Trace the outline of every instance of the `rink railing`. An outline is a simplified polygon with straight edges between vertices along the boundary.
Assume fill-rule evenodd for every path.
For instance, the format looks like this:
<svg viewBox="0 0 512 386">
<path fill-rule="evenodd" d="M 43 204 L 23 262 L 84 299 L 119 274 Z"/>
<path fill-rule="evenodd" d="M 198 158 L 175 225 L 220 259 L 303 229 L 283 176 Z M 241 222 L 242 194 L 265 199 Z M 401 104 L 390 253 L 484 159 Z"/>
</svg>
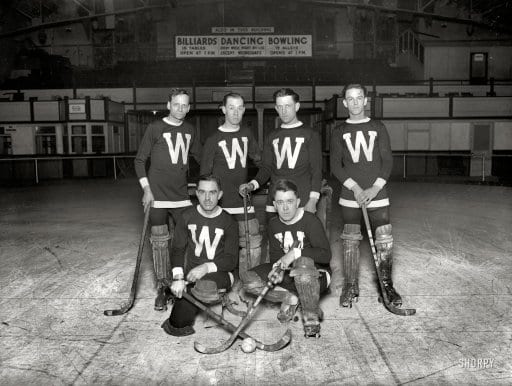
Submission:
<svg viewBox="0 0 512 386">
<path fill-rule="evenodd" d="M 463 154 L 453 154 L 430 152 L 417 152 L 411 153 L 393 152 L 393 157 L 402 157 L 402 175 L 403 179 L 407 179 L 407 159 L 414 157 L 449 157 L 456 158 L 460 157 L 465 158 L 475 158 L 480 160 L 481 169 L 480 178 L 482 182 L 486 182 L 486 161 L 493 158 L 512 157 L 512 155 L 504 154 L 493 154 L 493 155 L 477 153 Z M 0 162 L 34 161 L 34 175 L 36 184 L 40 182 L 38 165 L 40 161 L 77 160 L 93 159 L 97 160 L 106 159 L 106 160 L 111 159 L 113 168 L 113 176 L 116 181 L 118 177 L 118 164 L 117 160 L 129 158 L 135 159 L 135 155 L 103 155 L 99 156 L 70 156 L 63 157 L 59 156 L 41 157 L 26 157 L 4 158 L 0 158 Z M 323 156 L 328 157 L 329 153 L 324 153 Z"/>
</svg>

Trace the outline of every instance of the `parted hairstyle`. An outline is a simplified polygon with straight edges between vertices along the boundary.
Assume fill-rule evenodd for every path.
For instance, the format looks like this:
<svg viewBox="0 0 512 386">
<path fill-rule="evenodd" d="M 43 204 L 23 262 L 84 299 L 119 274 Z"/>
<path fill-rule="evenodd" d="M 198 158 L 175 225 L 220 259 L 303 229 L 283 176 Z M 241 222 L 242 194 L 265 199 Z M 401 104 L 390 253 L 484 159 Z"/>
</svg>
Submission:
<svg viewBox="0 0 512 386">
<path fill-rule="evenodd" d="M 274 92 L 273 96 L 274 102 L 276 102 L 278 97 L 292 96 L 293 99 L 295 103 L 299 102 L 299 95 L 293 90 L 289 88 L 282 88 Z"/>
<path fill-rule="evenodd" d="M 224 95 L 222 102 L 222 106 L 226 106 L 228 98 L 236 98 L 241 99 L 244 104 L 245 104 L 245 101 L 243 97 L 238 93 L 234 92 L 227 93 L 229 94 Z"/>
<path fill-rule="evenodd" d="M 188 92 L 184 89 L 178 88 L 172 88 L 169 93 L 168 98 L 169 102 L 171 102 L 173 97 L 180 95 L 185 95 L 189 96 Z"/>
<path fill-rule="evenodd" d="M 367 90 L 365 86 L 361 84 L 357 83 L 351 83 L 353 84 L 347 84 L 344 88 L 343 87 L 342 96 L 344 100 L 346 96 L 346 92 L 350 89 L 361 89 L 363 92 L 364 97 L 367 97 Z"/>
<path fill-rule="evenodd" d="M 275 198 L 277 192 L 280 191 L 284 192 L 291 191 L 298 197 L 298 189 L 296 184 L 290 180 L 284 179 L 279 179 L 275 184 L 273 190 L 273 198 Z"/>
<path fill-rule="evenodd" d="M 218 187 L 219 191 L 222 190 L 220 179 L 219 177 L 213 174 L 204 174 L 200 176 L 199 177 L 197 185 L 198 186 L 199 186 L 199 182 L 204 181 L 211 181 L 216 182 L 216 183 Z"/>
</svg>

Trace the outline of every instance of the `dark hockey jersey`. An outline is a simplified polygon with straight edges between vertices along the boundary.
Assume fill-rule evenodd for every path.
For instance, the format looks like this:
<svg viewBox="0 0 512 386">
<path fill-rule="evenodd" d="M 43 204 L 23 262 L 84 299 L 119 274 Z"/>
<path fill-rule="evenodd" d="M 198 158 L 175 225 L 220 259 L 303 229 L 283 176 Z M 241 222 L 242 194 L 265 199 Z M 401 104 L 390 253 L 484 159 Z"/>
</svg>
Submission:
<svg viewBox="0 0 512 386">
<path fill-rule="evenodd" d="M 272 205 L 272 188 L 276 181 L 280 179 L 287 179 L 293 181 L 297 186 L 299 191 L 300 205 L 304 206 L 309 199 L 311 192 L 316 192 L 318 196 L 321 188 L 322 174 L 322 159 L 320 138 L 317 132 L 308 126 L 301 124 L 300 126 L 289 128 L 280 128 L 275 130 L 268 135 L 264 145 L 262 160 L 262 166 L 260 167 L 255 179 L 260 186 L 268 181 L 269 177 L 271 181 L 269 197 L 267 201 L 267 211 L 276 212 Z"/>
<path fill-rule="evenodd" d="M 184 268 L 185 275 L 193 268 L 204 263 L 214 263 L 217 271 L 228 272 L 234 270 L 237 264 L 239 243 L 238 224 L 233 218 L 220 207 L 217 208 L 211 217 L 206 217 L 199 205 L 186 209 L 176 223 L 171 254 L 171 262 L 173 269 L 179 267 Z M 187 257 L 185 268 L 185 252 Z"/>
<path fill-rule="evenodd" d="M 221 200 L 222 206 L 224 210 L 231 214 L 243 214 L 243 200 L 238 191 L 239 186 L 247 181 L 248 176 L 247 169 L 248 156 L 258 165 L 261 158 L 259 148 L 256 140 L 251 132 L 248 128 L 242 127 L 237 131 L 227 131 L 221 126 L 218 131 L 209 137 L 206 141 L 203 150 L 200 172 L 201 175 L 212 173 L 220 178 L 223 192 L 223 196 Z M 254 208 L 249 208 L 250 213 L 254 213 Z"/>
<path fill-rule="evenodd" d="M 195 128 L 189 122 L 184 122 L 179 126 L 170 125 L 162 120 L 158 120 L 149 124 L 144 135 L 134 162 L 136 173 L 139 179 L 147 177 L 155 200 L 153 206 L 157 208 L 172 208 L 183 207 L 192 205 L 189 198 L 187 184 L 187 175 L 190 153 L 199 163 L 200 155 L 200 143 L 197 137 Z M 150 158 L 150 167 L 146 176 L 146 160 Z"/>
<path fill-rule="evenodd" d="M 331 256 L 330 244 L 323 227 L 317 216 L 300 208 L 297 216 L 295 220 L 292 224 L 286 224 L 277 216 L 271 218 L 268 227 L 269 251 L 269 259 L 272 264 L 274 263 L 289 251 L 295 241 L 299 242 L 298 248 L 301 250 L 301 256 L 306 256 L 313 259 L 317 268 L 330 272 L 329 264 Z"/>
<path fill-rule="evenodd" d="M 339 203 L 343 206 L 357 208 L 359 207 L 353 193 L 349 188 L 353 181 L 359 185 L 363 190 L 372 187 L 375 183 L 383 188 L 367 207 L 372 208 L 381 207 L 389 205 L 388 195 L 384 185 L 387 181 L 391 173 L 393 160 L 388 133 L 382 121 L 367 118 L 359 123 L 344 122 L 334 128 L 331 138 L 330 159 L 331 171 L 342 184 L 342 188 Z"/>
</svg>

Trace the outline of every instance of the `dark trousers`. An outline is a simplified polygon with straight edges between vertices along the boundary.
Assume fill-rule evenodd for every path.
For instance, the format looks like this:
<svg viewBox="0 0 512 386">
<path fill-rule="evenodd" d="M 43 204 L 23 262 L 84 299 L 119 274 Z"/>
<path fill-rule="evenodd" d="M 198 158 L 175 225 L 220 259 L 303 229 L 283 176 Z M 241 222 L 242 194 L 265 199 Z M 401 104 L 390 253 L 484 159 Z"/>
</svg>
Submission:
<svg viewBox="0 0 512 386">
<path fill-rule="evenodd" d="M 375 229 L 383 225 L 390 224 L 389 206 L 378 208 L 368 208 L 367 210 L 371 225 L 373 234 L 375 234 Z M 342 206 L 342 218 L 344 224 L 357 224 L 361 225 L 362 215 L 362 210 L 359 208 L 351 208 Z"/>
</svg>

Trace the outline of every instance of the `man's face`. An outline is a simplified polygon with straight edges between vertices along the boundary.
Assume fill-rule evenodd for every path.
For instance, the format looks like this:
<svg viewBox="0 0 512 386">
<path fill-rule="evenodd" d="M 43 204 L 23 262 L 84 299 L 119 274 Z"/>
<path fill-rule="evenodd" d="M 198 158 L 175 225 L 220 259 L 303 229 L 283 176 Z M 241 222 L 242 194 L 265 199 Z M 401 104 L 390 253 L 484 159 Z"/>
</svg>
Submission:
<svg viewBox="0 0 512 386">
<path fill-rule="evenodd" d="M 346 91 L 344 100 L 343 101 L 344 106 L 349 110 L 351 117 L 355 117 L 360 118 L 364 117 L 364 108 L 367 103 L 367 99 L 364 95 L 363 90 L 358 88 L 351 88 Z"/>
<path fill-rule="evenodd" d="M 231 125 L 235 126 L 239 125 L 242 119 L 245 109 L 243 100 L 240 98 L 228 97 L 227 101 L 225 106 L 222 106 L 222 112 L 224 113 L 226 122 Z"/>
<path fill-rule="evenodd" d="M 216 182 L 212 181 L 200 181 L 197 187 L 196 194 L 198 198 L 201 208 L 206 212 L 212 212 L 217 206 L 218 202 L 222 196 L 222 192 L 219 188 Z"/>
<path fill-rule="evenodd" d="M 167 107 L 170 111 L 170 115 L 174 118 L 181 121 L 184 119 L 190 108 L 189 100 L 189 96 L 184 94 L 180 94 L 173 97 L 171 101 L 167 103 Z"/>
<path fill-rule="evenodd" d="M 300 200 L 293 191 L 277 191 L 274 198 L 274 206 L 276 209 L 281 220 L 285 221 L 289 221 L 294 218 L 296 213 L 299 208 Z"/>
<path fill-rule="evenodd" d="M 291 124 L 297 122 L 297 111 L 299 110 L 300 104 L 295 102 L 292 96 L 286 96 L 282 97 L 276 97 L 276 104 L 275 108 L 281 120 L 285 124 Z"/>
</svg>

